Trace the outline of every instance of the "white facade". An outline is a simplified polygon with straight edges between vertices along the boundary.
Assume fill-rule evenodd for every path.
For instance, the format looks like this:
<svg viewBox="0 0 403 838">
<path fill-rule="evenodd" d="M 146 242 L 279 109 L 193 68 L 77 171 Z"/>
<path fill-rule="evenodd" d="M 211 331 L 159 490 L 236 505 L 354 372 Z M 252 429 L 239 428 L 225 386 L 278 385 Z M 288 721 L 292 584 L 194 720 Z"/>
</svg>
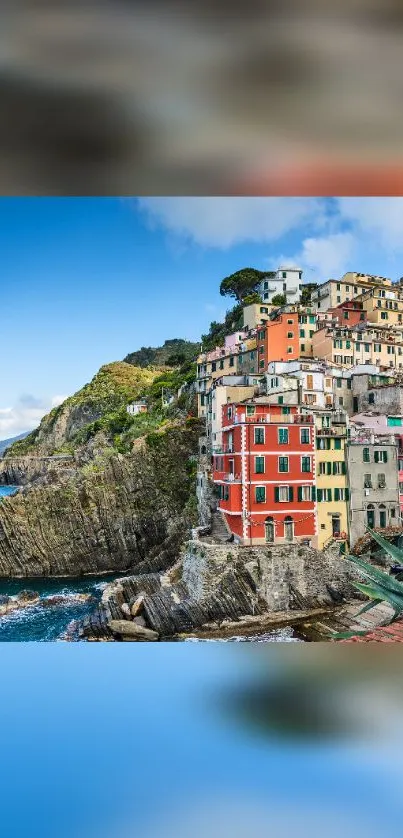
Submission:
<svg viewBox="0 0 403 838">
<path fill-rule="evenodd" d="M 127 405 L 127 412 L 131 415 L 136 415 L 140 413 L 144 413 L 147 412 L 147 405 L 143 402 L 134 402 L 132 403 Z"/>
<path fill-rule="evenodd" d="M 258 290 L 264 302 L 271 303 L 271 301 L 276 295 L 285 294 L 287 304 L 297 303 L 300 299 L 302 286 L 302 270 L 295 267 L 280 266 L 273 278 L 268 277 L 263 279 Z"/>
</svg>

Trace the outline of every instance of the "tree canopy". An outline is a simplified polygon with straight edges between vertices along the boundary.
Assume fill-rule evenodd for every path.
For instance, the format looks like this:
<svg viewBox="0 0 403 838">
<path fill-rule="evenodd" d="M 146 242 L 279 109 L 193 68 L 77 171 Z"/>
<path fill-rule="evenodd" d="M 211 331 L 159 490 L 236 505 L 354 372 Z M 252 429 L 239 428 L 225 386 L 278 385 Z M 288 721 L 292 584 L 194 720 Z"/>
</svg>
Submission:
<svg viewBox="0 0 403 838">
<path fill-rule="evenodd" d="M 220 285 L 220 294 L 223 296 L 230 296 L 236 299 L 238 303 L 242 304 L 246 296 L 256 292 L 259 285 L 264 277 L 274 275 L 274 274 L 262 271 L 250 267 L 244 268 L 223 279 Z"/>
</svg>

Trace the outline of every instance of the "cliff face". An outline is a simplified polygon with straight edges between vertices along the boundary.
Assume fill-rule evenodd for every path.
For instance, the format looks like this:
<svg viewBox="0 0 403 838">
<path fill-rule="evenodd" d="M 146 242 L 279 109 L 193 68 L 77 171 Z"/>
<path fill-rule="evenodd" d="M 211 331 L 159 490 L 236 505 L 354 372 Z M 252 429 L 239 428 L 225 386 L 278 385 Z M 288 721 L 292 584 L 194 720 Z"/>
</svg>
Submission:
<svg viewBox="0 0 403 838">
<path fill-rule="evenodd" d="M 160 373 L 160 370 L 142 369 L 123 362 L 115 362 L 102 367 L 90 382 L 43 418 L 39 427 L 24 439 L 13 444 L 7 451 L 7 457 L 28 455 L 43 456 L 52 454 L 61 450 L 67 452 L 74 449 L 74 437 L 85 427 L 107 415 L 123 408 L 131 401 L 139 397 Z"/>
<path fill-rule="evenodd" d="M 191 421 L 178 427 L 150 435 L 137 453 L 126 456 L 109 452 L 104 463 L 88 465 L 63 481 L 26 489 L 0 503 L 0 576 L 45 576 L 58 575 L 75 576 L 87 573 L 119 572 L 145 564 L 146 569 L 164 569 L 175 560 L 180 542 L 194 523 L 192 500 L 194 493 L 193 465 L 189 458 L 196 454 L 199 429 L 199 422 Z"/>
</svg>

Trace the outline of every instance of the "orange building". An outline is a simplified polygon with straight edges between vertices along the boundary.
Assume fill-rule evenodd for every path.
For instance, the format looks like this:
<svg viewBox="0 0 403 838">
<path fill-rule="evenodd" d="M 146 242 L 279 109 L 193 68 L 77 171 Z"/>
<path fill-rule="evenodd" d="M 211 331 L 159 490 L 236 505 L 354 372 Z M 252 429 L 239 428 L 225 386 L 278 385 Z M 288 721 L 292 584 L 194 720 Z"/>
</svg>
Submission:
<svg viewBox="0 0 403 838">
<path fill-rule="evenodd" d="M 269 320 L 263 325 L 257 328 L 257 345 L 258 373 L 264 373 L 269 363 L 273 361 L 282 361 L 295 360 L 299 359 L 300 351 L 299 328 L 299 321 L 298 312 L 292 311 L 282 313 L 274 320 Z"/>
</svg>

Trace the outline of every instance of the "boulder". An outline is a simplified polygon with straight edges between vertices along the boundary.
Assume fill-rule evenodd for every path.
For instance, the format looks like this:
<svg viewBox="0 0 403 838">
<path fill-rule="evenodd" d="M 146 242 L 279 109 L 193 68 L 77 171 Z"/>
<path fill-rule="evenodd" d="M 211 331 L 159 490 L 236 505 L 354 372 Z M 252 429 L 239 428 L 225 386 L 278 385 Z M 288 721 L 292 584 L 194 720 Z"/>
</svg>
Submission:
<svg viewBox="0 0 403 838">
<path fill-rule="evenodd" d="M 141 616 L 139 616 L 134 618 L 133 617 L 133 622 L 137 625 L 144 627 L 147 627 L 147 624 L 145 618 Z"/>
<path fill-rule="evenodd" d="M 133 622 L 125 620 L 110 620 L 107 625 L 114 634 L 120 635 L 125 638 L 129 638 L 135 641 L 157 641 L 159 638 L 159 634 L 151 629 L 148 629 Z"/>
<path fill-rule="evenodd" d="M 18 594 L 16 598 L 18 601 L 25 602 L 30 602 L 39 599 L 39 593 L 34 591 L 28 590 L 23 590 Z"/>
<path fill-rule="evenodd" d="M 130 618 L 131 614 L 130 608 L 128 604 L 129 603 L 124 602 L 121 606 L 121 610 L 122 612 L 125 616 L 126 617 Z"/>
<path fill-rule="evenodd" d="M 143 609 L 144 601 L 144 596 L 140 595 L 132 602 L 130 608 L 130 612 L 132 617 L 137 617 Z"/>
</svg>

